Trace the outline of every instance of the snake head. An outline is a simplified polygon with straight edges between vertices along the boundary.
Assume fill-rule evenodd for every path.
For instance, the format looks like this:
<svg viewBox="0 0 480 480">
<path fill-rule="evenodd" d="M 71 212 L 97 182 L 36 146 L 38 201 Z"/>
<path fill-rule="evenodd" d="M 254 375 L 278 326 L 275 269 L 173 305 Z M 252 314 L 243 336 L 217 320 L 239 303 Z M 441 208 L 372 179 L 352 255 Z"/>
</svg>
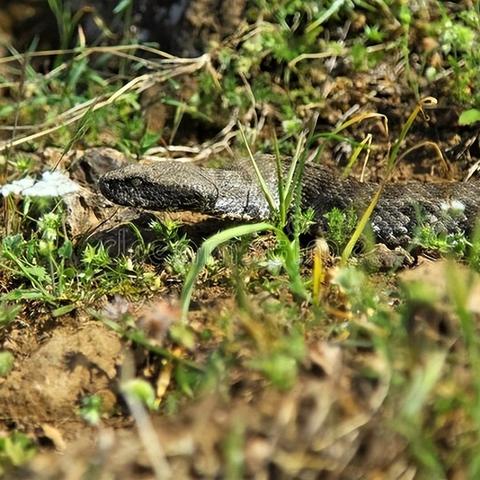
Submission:
<svg viewBox="0 0 480 480">
<path fill-rule="evenodd" d="M 238 169 L 231 170 L 204 168 L 193 164 L 176 161 L 160 161 L 153 164 L 140 164 L 132 165 L 109 172 L 100 178 L 99 185 L 102 194 L 112 202 L 122 205 L 160 211 L 189 211 L 241 220 L 253 220 L 269 218 L 270 210 L 264 195 L 257 183 L 246 171 Z M 277 189 L 275 177 L 267 182 L 274 193 Z"/>
<path fill-rule="evenodd" d="M 185 211 L 208 212 L 214 208 L 218 195 L 218 190 L 214 182 L 209 176 L 209 169 L 203 169 L 194 165 L 175 161 L 162 161 L 153 164 L 141 165 L 132 165 L 108 172 L 99 179 L 99 186 L 103 195 L 112 202 L 122 205 L 160 211 Z"/>
</svg>

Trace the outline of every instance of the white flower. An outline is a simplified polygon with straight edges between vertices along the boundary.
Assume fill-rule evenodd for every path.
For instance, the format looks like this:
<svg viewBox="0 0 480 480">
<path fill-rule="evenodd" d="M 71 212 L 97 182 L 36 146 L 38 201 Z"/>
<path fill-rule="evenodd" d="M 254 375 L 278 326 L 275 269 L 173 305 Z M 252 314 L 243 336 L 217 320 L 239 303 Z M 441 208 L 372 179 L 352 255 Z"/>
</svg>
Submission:
<svg viewBox="0 0 480 480">
<path fill-rule="evenodd" d="M 465 209 L 465 204 L 462 202 L 458 200 L 453 199 L 445 202 L 442 202 L 440 206 L 443 213 L 450 216 L 454 218 L 460 216 L 464 213 Z"/>
<path fill-rule="evenodd" d="M 47 197 L 62 197 L 70 193 L 73 193 L 79 190 L 79 185 L 73 181 L 65 174 L 59 171 L 47 171 L 42 173 L 42 178 L 37 181 L 30 177 L 26 177 L 22 179 L 14 181 L 1 187 L 0 192 L 5 197 L 11 194 L 26 196 Z"/>
<path fill-rule="evenodd" d="M 6 197 L 11 194 L 19 195 L 24 190 L 33 186 L 35 182 L 34 178 L 29 177 L 25 177 L 25 178 L 11 182 L 10 184 L 3 185 L 1 189 L 1 194 Z"/>
</svg>

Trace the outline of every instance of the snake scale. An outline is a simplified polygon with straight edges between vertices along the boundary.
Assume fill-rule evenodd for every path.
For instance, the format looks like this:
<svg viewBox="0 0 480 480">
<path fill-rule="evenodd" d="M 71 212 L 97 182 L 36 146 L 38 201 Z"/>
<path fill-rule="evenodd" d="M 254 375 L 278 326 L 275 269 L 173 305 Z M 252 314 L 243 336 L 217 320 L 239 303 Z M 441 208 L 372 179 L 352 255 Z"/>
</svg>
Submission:
<svg viewBox="0 0 480 480">
<path fill-rule="evenodd" d="M 240 168 L 231 170 L 207 168 L 176 161 L 162 161 L 151 164 L 134 164 L 108 172 L 99 179 L 100 190 L 105 197 L 116 204 L 158 211 L 190 211 L 217 216 L 254 220 L 267 219 L 270 213 L 268 204 L 255 176 L 246 169 Z M 387 184 L 371 217 L 370 222 L 377 241 L 392 247 L 409 245 L 420 222 L 428 225 L 439 233 L 470 233 L 480 212 L 480 181 L 475 180 L 467 182 L 455 182 L 427 183 L 416 181 Z M 336 207 L 343 209 L 354 208 L 360 215 L 379 189 L 379 184 L 372 182 L 361 182 L 353 178 L 342 179 L 327 167 L 307 162 L 302 179 L 302 208 L 312 208 L 315 214 L 314 219 L 319 227 L 325 227 L 325 213 Z M 257 158 L 266 182 L 271 192 L 277 195 L 278 189 L 277 173 L 271 156 L 264 155 Z"/>
</svg>

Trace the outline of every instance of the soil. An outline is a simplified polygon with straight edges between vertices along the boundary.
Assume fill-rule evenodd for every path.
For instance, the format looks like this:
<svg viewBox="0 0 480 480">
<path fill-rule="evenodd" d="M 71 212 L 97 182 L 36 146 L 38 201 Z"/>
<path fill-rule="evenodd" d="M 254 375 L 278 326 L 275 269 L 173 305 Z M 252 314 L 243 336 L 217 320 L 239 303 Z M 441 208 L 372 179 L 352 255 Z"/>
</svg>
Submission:
<svg viewBox="0 0 480 480">
<path fill-rule="evenodd" d="M 60 426 L 67 440 L 79 422 L 78 416 L 79 402 L 85 396 L 95 394 L 100 395 L 108 411 L 112 411 L 116 403 L 115 380 L 117 376 L 117 369 L 122 362 L 122 343 L 115 333 L 98 322 L 73 319 L 64 319 L 65 326 L 53 326 L 40 337 L 32 337 L 32 345 L 24 341 L 19 345 L 15 340 L 20 336 L 25 337 L 23 330 L 13 330 L 3 346 L 13 353 L 17 360 L 12 372 L 2 384 L 0 403 L 3 421 L 7 421 L 22 429 L 40 426 L 44 423 Z"/>
<path fill-rule="evenodd" d="M 177 56 L 192 57 L 202 55 L 209 42 L 219 42 L 234 32 L 243 20 L 246 0 L 166 0 L 159 2 L 151 2 L 147 0 L 139 0 L 133 3 L 132 26 L 134 33 L 142 42 L 158 42 L 162 50 Z M 27 50 L 34 36 L 39 39 L 38 49 L 47 49 L 50 45 L 59 45 L 58 31 L 55 17 L 45 1 L 41 0 L 5 0 L 0 11 L 0 39 L 4 37 L 5 43 L 13 37 L 16 47 L 21 51 Z M 109 40 L 113 45 L 118 44 L 124 32 L 124 26 L 119 15 L 111 15 L 118 2 L 114 0 L 73 0 L 64 4 L 71 5 L 71 12 L 81 12 L 81 23 L 87 42 L 91 45 L 97 43 L 99 39 L 105 40 L 105 33 L 100 26 L 107 25 L 110 31 Z"/>
</svg>

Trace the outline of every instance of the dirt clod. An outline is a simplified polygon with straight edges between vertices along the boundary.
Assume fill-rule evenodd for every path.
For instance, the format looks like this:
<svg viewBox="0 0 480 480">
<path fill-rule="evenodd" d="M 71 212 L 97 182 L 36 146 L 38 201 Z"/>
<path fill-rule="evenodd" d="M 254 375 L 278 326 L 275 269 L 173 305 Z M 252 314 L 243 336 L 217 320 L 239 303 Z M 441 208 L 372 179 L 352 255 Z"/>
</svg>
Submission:
<svg viewBox="0 0 480 480">
<path fill-rule="evenodd" d="M 0 395 L 0 409 L 3 418 L 21 425 L 31 427 L 36 424 L 53 421 L 57 424 L 79 421 L 78 410 L 80 400 L 87 395 L 97 394 L 112 399 L 112 391 L 117 371 L 116 367 L 121 358 L 121 342 L 117 335 L 99 323 L 86 323 L 79 330 L 73 326 L 57 328 L 52 333 L 51 337 L 46 340 L 26 359 L 17 358 L 15 368 L 3 383 Z"/>
</svg>

